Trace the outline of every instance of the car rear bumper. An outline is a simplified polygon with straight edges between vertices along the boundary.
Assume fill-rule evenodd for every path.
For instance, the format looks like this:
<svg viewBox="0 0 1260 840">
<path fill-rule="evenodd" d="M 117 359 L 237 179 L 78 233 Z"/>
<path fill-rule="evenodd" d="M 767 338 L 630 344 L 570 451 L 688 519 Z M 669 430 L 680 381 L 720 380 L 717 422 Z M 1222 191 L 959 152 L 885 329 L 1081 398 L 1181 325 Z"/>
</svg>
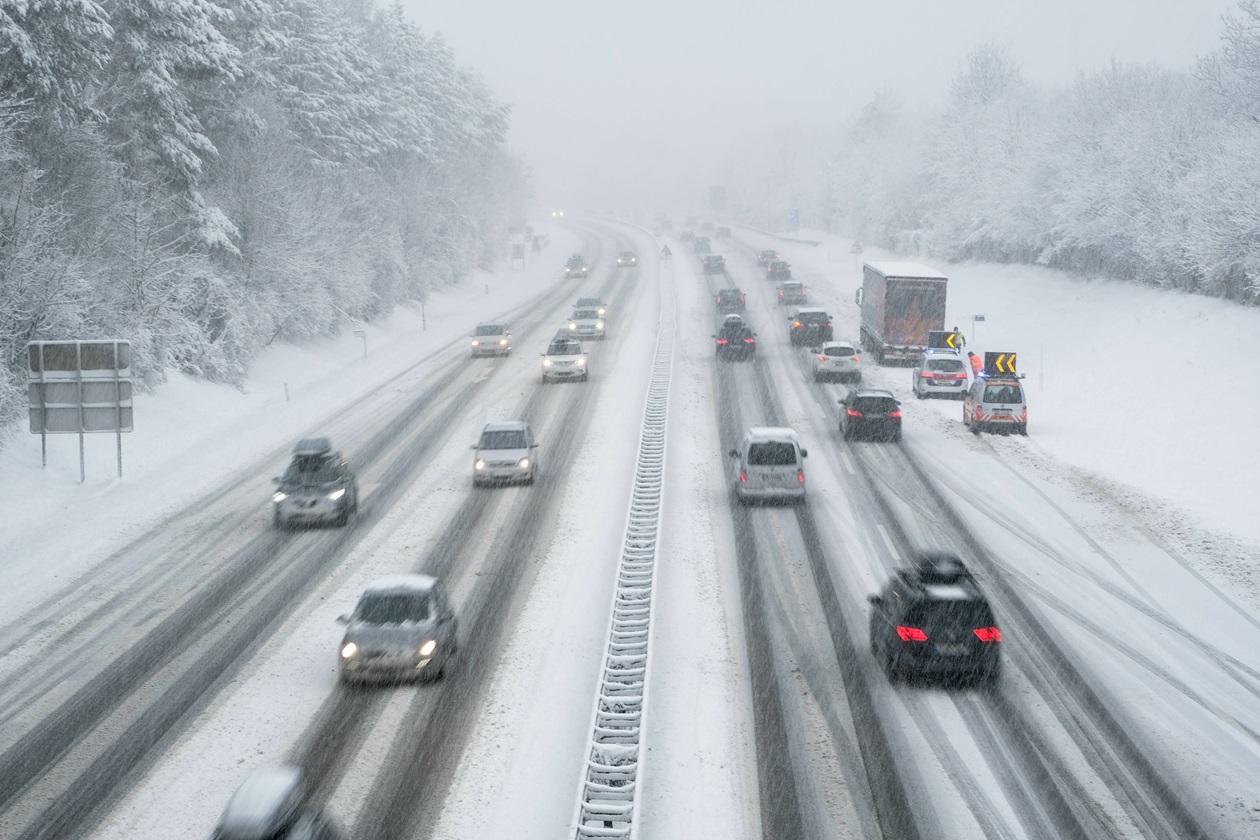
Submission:
<svg viewBox="0 0 1260 840">
<path fill-rule="evenodd" d="M 900 421 L 876 419 L 868 419 L 850 423 L 848 427 L 848 435 L 854 438 L 869 440 L 892 440 L 901 436 L 901 425 Z"/>
</svg>

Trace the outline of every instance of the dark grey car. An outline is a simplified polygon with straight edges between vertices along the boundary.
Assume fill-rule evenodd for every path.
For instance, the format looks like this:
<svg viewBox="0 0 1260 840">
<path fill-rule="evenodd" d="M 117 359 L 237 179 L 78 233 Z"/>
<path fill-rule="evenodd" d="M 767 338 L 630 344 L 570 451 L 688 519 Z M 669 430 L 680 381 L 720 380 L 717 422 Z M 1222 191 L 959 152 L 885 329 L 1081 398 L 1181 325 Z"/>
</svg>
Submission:
<svg viewBox="0 0 1260 840">
<path fill-rule="evenodd" d="M 348 625 L 340 647 L 340 677 L 343 682 L 375 680 L 394 681 L 440 678 L 457 648 L 457 622 L 452 606 L 443 586 L 437 579 L 427 575 L 403 574 L 380 579 L 365 590 L 352 614 L 339 618 Z"/>
<path fill-rule="evenodd" d="M 358 508 L 359 492 L 356 478 L 346 458 L 339 452 L 333 450 L 328 438 L 311 438 L 299 441 L 294 450 L 292 460 L 283 475 L 272 480 L 278 485 L 272 496 L 274 526 L 284 528 L 297 524 L 315 524 L 329 522 L 339 525 L 345 525 Z"/>
</svg>

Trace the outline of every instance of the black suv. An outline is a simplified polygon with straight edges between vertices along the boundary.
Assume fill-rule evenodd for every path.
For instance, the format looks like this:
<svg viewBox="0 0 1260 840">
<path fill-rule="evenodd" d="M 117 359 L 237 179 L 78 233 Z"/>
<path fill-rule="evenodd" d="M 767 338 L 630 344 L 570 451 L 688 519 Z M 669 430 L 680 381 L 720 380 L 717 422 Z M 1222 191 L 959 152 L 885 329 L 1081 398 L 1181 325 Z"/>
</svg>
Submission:
<svg viewBox="0 0 1260 840">
<path fill-rule="evenodd" d="M 756 342 L 755 335 L 740 316 L 731 314 L 726 316 L 717 334 L 714 335 L 716 352 L 716 357 L 720 360 L 749 360 L 755 357 L 756 351 Z"/>
<path fill-rule="evenodd" d="M 715 298 L 716 306 L 719 313 L 741 312 L 745 311 L 746 307 L 745 297 L 741 290 L 737 288 L 722 288 L 717 294 Z"/>
<path fill-rule="evenodd" d="M 858 436 L 867 437 L 871 439 L 898 442 L 901 438 L 901 413 L 899 403 L 891 392 L 884 390 L 865 390 L 851 389 L 843 400 L 838 401 L 841 407 L 839 419 L 839 430 L 846 441 Z"/>
<path fill-rule="evenodd" d="M 703 274 L 724 274 L 726 270 L 724 257 L 716 254 L 708 254 L 703 259 Z"/>
<path fill-rule="evenodd" d="M 273 495 L 273 520 L 275 527 L 283 529 L 293 524 L 311 524 L 325 522 L 345 525 L 358 508 L 359 494 L 357 480 L 346 459 L 340 452 L 334 451 L 328 438 L 311 438 L 299 441 L 294 450 L 291 462 L 282 476 L 272 480 L 278 485 Z"/>
<path fill-rule="evenodd" d="M 891 680 L 921 674 L 973 681 L 995 681 L 1001 673 L 1000 644 L 1002 638 L 989 603 L 973 577 L 959 558 L 947 552 L 919 552 L 913 566 L 896 572 L 880 595 L 871 595 L 870 641 L 873 654 Z"/>
<path fill-rule="evenodd" d="M 766 264 L 766 273 L 767 279 L 775 281 L 784 281 L 791 278 L 791 267 L 789 263 L 783 260 L 774 260 Z"/>
<path fill-rule="evenodd" d="M 710 240 L 708 236 L 696 236 L 692 243 L 693 250 L 697 253 L 702 254 L 708 253 L 711 249 Z"/>
<path fill-rule="evenodd" d="M 833 328 L 830 316 L 826 311 L 820 308 L 801 308 L 789 319 L 791 323 L 789 334 L 791 344 L 795 346 L 818 346 L 825 342 L 833 339 Z"/>
</svg>

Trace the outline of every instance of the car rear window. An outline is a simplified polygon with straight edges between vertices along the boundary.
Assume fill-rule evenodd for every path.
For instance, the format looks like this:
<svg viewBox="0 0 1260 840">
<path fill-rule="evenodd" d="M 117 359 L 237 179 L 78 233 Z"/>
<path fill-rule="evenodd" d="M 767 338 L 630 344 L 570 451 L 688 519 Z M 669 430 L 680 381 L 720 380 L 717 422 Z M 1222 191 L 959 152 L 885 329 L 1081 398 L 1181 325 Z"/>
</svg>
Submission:
<svg viewBox="0 0 1260 840">
<path fill-rule="evenodd" d="M 991 611 L 986 603 L 973 597 L 968 599 L 948 599 L 924 601 L 907 611 L 905 620 L 912 625 L 924 630 L 931 639 L 933 631 L 954 630 L 970 631 L 982 627 L 993 626 L 995 622 Z"/>
<path fill-rule="evenodd" d="M 886 397 L 861 397 L 854 400 L 854 404 L 855 408 L 865 414 L 886 414 L 897 410 L 897 404 L 894 399 Z"/>
<path fill-rule="evenodd" d="M 501 325 L 478 325 L 475 330 L 475 334 L 479 336 L 489 336 L 500 335 L 504 333 L 504 327 Z"/>
<path fill-rule="evenodd" d="M 478 449 L 523 449 L 526 445 L 524 431 L 514 430 L 497 430 L 483 432 L 478 445 Z"/>
<path fill-rule="evenodd" d="M 580 353 L 580 346 L 577 342 L 555 341 L 549 346 L 548 355 L 575 355 Z"/>
<path fill-rule="evenodd" d="M 826 313 L 813 312 L 809 313 L 800 313 L 797 318 L 803 323 L 813 325 L 826 324 L 830 319 Z"/>
<path fill-rule="evenodd" d="M 412 593 L 374 593 L 364 595 L 357 605 L 352 620 L 373 624 L 400 624 L 408 622 L 421 622 L 429 619 L 431 598 L 428 592 L 416 592 Z"/>
<path fill-rule="evenodd" d="M 990 385 L 985 388 L 983 400 L 985 403 L 1006 404 L 1017 404 L 1023 402 L 1022 388 L 1016 384 L 1005 384 L 1001 385 Z"/>
<path fill-rule="evenodd" d="M 926 367 L 927 371 L 942 372 L 961 372 L 965 370 L 962 361 L 957 359 L 928 359 Z"/>
<path fill-rule="evenodd" d="M 850 357 L 856 355 L 855 349 L 850 347 L 837 346 L 835 347 L 828 347 L 824 349 L 824 355 L 831 357 Z"/>
<path fill-rule="evenodd" d="M 797 463 L 796 447 L 792 443 L 784 441 L 753 442 L 749 448 L 747 463 L 751 466 L 791 466 Z"/>
</svg>

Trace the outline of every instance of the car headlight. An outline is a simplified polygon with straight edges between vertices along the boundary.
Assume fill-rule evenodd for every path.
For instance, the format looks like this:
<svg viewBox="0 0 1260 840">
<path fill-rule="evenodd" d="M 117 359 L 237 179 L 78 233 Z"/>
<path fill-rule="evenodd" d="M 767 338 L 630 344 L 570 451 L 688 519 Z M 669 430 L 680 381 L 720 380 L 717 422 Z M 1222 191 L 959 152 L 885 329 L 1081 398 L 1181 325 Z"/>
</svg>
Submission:
<svg viewBox="0 0 1260 840">
<path fill-rule="evenodd" d="M 484 470 L 486 467 L 486 461 L 483 459 L 477 459 L 474 466 L 476 470 Z"/>
<path fill-rule="evenodd" d="M 328 499 L 334 501 L 338 500 L 344 496 L 346 492 L 345 488 L 343 488 L 328 494 Z"/>
<path fill-rule="evenodd" d="M 543 363 L 543 367 L 550 367 L 554 364 L 553 363 L 550 359 L 544 359 L 542 365 Z"/>
<path fill-rule="evenodd" d="M 273 494 L 273 502 L 278 503 L 282 501 L 287 498 L 287 494 L 278 491 Z"/>
<path fill-rule="evenodd" d="M 432 656 L 436 649 L 436 640 L 428 640 L 418 648 L 418 653 L 422 656 L 428 657 Z"/>
<path fill-rule="evenodd" d="M 580 358 L 576 360 L 576 365 L 580 367 L 584 366 L 585 364 L 585 360 Z"/>
<path fill-rule="evenodd" d="M 575 322 L 570 322 L 569 327 L 570 330 L 575 330 L 576 326 Z"/>
<path fill-rule="evenodd" d="M 598 313 L 600 317 L 604 317 L 605 313 L 605 309 L 602 308 L 598 310 Z"/>
<path fill-rule="evenodd" d="M 341 657 L 344 659 L 348 659 L 352 658 L 357 654 L 358 650 L 357 644 L 353 642 L 348 642 L 341 648 Z"/>
<path fill-rule="evenodd" d="M 505 345 L 507 344 L 507 340 L 508 339 L 504 338 L 499 340 L 499 344 L 501 345 Z"/>
<path fill-rule="evenodd" d="M 530 461 L 528 457 L 519 459 L 517 466 L 522 469 L 528 469 L 530 465 Z"/>
<path fill-rule="evenodd" d="M 596 329 L 604 329 L 604 324 L 601 320 L 596 323 Z"/>
<path fill-rule="evenodd" d="M 479 341 L 474 339 L 471 343 L 473 347 L 475 347 L 479 346 Z"/>
<path fill-rule="evenodd" d="M 566 273 L 571 271 L 571 268 L 566 266 L 565 269 Z"/>
</svg>

